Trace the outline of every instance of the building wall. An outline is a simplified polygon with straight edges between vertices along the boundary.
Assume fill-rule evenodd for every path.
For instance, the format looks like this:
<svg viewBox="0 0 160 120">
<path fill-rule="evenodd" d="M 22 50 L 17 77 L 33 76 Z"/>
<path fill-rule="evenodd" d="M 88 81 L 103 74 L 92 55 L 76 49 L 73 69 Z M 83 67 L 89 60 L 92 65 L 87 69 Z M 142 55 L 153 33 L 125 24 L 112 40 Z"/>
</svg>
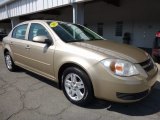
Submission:
<svg viewBox="0 0 160 120">
<path fill-rule="evenodd" d="M 151 48 L 152 46 L 153 41 L 155 37 L 155 32 L 160 30 L 160 18 L 159 13 L 160 15 L 160 9 L 159 4 L 160 6 L 160 1 L 158 0 L 153 0 L 155 1 L 149 0 L 121 0 L 121 5 L 122 6 L 118 7 L 102 2 L 97 2 L 85 5 L 85 22 L 88 26 L 89 27 L 95 31 L 97 31 L 97 23 L 103 23 L 104 25 L 104 37 L 119 42 L 123 42 L 122 38 L 124 37 L 122 36 L 119 37 L 115 36 L 116 21 L 123 21 L 123 35 L 126 31 L 131 33 L 132 42 L 131 40 L 132 45 L 134 45 L 140 47 Z"/>
<path fill-rule="evenodd" d="M 9 33 L 11 30 L 11 24 L 5 23 L 0 23 L 0 29 L 4 32 Z M 3 26 L 3 27 L 2 28 L 2 26 Z"/>
<path fill-rule="evenodd" d="M 115 36 L 116 22 L 119 21 L 123 21 L 123 35 L 126 31 L 127 32 L 131 33 L 131 40 L 132 38 L 131 44 L 135 46 L 140 47 L 151 48 L 153 44 L 153 41 L 155 37 L 155 32 L 160 30 L 160 15 L 159 17 L 160 9 L 160 0 L 154 0 L 154 2 L 151 0 L 121 0 L 121 6 L 119 7 L 100 1 L 98 2 L 92 2 L 85 4 L 85 24 L 92 29 L 97 32 L 97 29 L 98 23 L 103 23 L 103 36 L 108 39 L 118 42 L 123 42 L 123 36 Z M 61 8 L 61 14 L 59 15 L 51 15 L 43 16 L 47 19 L 64 20 L 62 21 L 72 22 L 72 6 L 70 6 L 71 2 L 76 1 L 76 2 L 80 2 L 89 1 L 87 0 L 15 0 L 15 1 L 7 5 L 7 7 L 3 6 L 0 7 L 0 20 L 2 19 L 29 14 L 51 9 L 63 6 L 69 6 L 71 7 Z M 34 17 L 39 16 L 38 12 Z M 8 12 L 5 10 L 8 9 Z"/>
</svg>

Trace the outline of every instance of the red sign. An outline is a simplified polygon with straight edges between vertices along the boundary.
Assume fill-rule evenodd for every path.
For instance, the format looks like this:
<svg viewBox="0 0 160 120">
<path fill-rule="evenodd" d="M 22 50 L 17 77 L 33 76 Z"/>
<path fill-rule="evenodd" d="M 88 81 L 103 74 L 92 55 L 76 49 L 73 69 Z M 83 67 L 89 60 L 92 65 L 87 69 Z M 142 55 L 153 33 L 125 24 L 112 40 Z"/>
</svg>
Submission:
<svg viewBox="0 0 160 120">
<path fill-rule="evenodd" d="M 160 38 L 160 31 L 156 33 L 156 37 Z"/>
</svg>

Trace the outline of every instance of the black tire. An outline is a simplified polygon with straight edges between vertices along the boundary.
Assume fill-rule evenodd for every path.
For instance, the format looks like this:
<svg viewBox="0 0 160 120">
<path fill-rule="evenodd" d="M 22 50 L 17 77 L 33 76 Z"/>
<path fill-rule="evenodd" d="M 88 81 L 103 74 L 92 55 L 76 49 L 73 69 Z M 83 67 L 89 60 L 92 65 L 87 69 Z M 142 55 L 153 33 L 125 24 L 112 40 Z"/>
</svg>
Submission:
<svg viewBox="0 0 160 120">
<path fill-rule="evenodd" d="M 153 56 L 152 57 L 154 61 L 154 62 L 158 62 L 158 61 L 157 57 Z"/>
<path fill-rule="evenodd" d="M 4 54 L 5 62 L 6 66 L 9 71 L 13 72 L 17 70 L 17 66 L 15 65 L 11 56 L 9 52 L 7 52 Z M 10 67 L 8 64 L 7 59 L 10 59 Z"/>
<path fill-rule="evenodd" d="M 93 94 L 92 85 L 90 80 L 87 74 L 82 70 L 78 68 L 74 67 L 70 67 L 66 69 L 65 69 L 62 76 L 62 87 L 64 94 L 68 100 L 74 104 L 81 106 L 85 106 L 90 104 L 88 103 L 91 103 L 93 98 Z M 72 75 L 70 74 L 74 74 L 77 78 L 76 79 L 79 77 L 81 80 L 82 82 L 83 80 L 84 90 L 83 89 L 79 91 L 83 92 L 84 95 L 83 96 L 80 100 L 75 100 L 71 98 L 68 92 L 66 91 L 65 84 L 67 76 Z M 80 82 L 79 78 L 77 81 L 79 80 Z M 79 89 L 78 87 L 77 89 Z M 76 92 L 75 94 L 77 94 Z M 78 99 L 78 97 L 76 98 Z"/>
</svg>

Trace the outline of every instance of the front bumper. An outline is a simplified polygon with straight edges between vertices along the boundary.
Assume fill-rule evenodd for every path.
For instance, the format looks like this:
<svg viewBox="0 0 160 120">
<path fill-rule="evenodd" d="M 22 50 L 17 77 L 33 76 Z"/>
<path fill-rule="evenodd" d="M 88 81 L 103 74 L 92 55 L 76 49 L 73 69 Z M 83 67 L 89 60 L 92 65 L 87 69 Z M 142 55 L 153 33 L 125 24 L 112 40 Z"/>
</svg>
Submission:
<svg viewBox="0 0 160 120">
<path fill-rule="evenodd" d="M 118 99 L 125 100 L 138 100 L 143 98 L 149 94 L 150 90 L 147 90 L 142 92 L 136 93 L 121 93 L 117 92 L 116 95 Z"/>
<path fill-rule="evenodd" d="M 126 103 L 139 101 L 140 100 L 147 96 L 150 92 L 151 89 L 155 83 L 157 79 L 158 74 L 158 70 L 156 66 L 149 72 L 147 77 L 141 76 L 142 75 L 127 77 L 119 77 L 111 74 L 104 70 L 102 70 L 102 66 L 101 65 L 97 65 L 96 68 L 96 72 L 91 70 L 92 71 L 90 76 L 93 84 L 94 94 L 96 98 L 98 98 L 111 101 Z"/>
</svg>

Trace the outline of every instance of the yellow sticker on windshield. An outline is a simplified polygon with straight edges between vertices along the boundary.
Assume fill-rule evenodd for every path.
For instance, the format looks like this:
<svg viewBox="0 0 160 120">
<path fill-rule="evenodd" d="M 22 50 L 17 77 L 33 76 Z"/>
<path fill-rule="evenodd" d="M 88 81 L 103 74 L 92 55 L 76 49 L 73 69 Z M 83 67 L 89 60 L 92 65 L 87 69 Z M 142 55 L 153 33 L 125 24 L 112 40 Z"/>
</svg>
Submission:
<svg viewBox="0 0 160 120">
<path fill-rule="evenodd" d="M 57 27 L 58 26 L 58 22 L 51 22 L 50 25 L 51 28 Z"/>
</svg>

